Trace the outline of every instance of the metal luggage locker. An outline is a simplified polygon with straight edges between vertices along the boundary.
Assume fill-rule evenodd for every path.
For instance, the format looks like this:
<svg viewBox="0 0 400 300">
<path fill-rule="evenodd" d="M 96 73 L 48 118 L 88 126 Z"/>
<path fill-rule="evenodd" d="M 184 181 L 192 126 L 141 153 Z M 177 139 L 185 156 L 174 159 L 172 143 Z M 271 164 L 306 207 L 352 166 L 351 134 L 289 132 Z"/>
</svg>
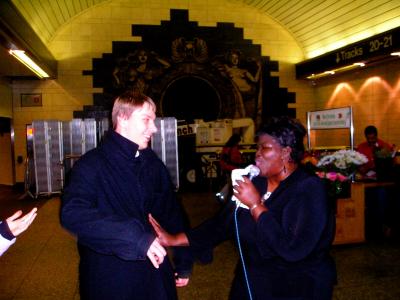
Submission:
<svg viewBox="0 0 400 300">
<path fill-rule="evenodd" d="M 156 118 L 155 124 L 158 130 L 153 136 L 151 146 L 153 150 L 164 163 L 169 171 L 172 181 L 177 190 L 179 187 L 179 176 L 178 153 L 177 130 L 177 122 L 176 118 L 169 117 L 167 118 Z"/>
<path fill-rule="evenodd" d="M 84 131 L 82 135 L 84 140 L 84 145 L 83 154 L 96 147 L 97 145 L 98 140 L 97 135 L 97 127 L 96 120 L 94 119 L 85 119 L 83 120 L 84 126 Z"/>
<path fill-rule="evenodd" d="M 96 125 L 96 119 L 74 119 L 70 121 L 70 129 L 71 151 L 69 154 L 76 156 L 80 156 L 97 146 Z"/>
<path fill-rule="evenodd" d="M 64 154 L 63 162 L 64 168 L 64 174 L 67 175 L 76 160 L 80 158 L 83 154 L 97 146 L 97 127 L 95 119 L 74 119 L 67 122 L 63 122 L 63 132 Z"/>
<path fill-rule="evenodd" d="M 69 121 L 63 121 L 62 123 L 63 143 L 63 149 L 64 155 L 63 159 L 64 175 L 72 168 L 73 162 L 70 158 L 70 157 L 72 153 L 72 147 L 71 126 L 71 122 Z M 65 158 L 68 157 L 68 159 Z"/>
<path fill-rule="evenodd" d="M 48 195 L 55 193 L 60 193 L 62 189 L 63 176 L 62 163 L 63 156 L 62 133 L 62 125 L 60 121 L 52 120 L 46 121 L 33 121 L 32 126 L 34 132 L 33 137 L 35 176 L 36 186 L 35 197 L 43 194 Z"/>
<path fill-rule="evenodd" d="M 97 120 L 97 131 L 98 143 L 100 143 L 105 134 L 108 132 L 110 126 L 109 122 L 110 123 L 108 118 L 102 118 L 104 119 Z"/>
</svg>

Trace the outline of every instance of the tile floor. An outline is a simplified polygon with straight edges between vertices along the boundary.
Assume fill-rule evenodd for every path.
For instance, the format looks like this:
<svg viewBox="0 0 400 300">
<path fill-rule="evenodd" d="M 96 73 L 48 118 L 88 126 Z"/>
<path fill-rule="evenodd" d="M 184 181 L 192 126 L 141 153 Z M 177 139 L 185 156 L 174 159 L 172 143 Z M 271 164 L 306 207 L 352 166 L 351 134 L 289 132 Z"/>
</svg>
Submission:
<svg viewBox="0 0 400 300">
<path fill-rule="evenodd" d="M 0 209 L 2 218 L 15 208 L 27 210 L 34 205 L 40 206 L 38 217 L 29 229 L 17 239 L 16 243 L 0 258 L 0 300 L 79 300 L 77 274 L 78 256 L 76 250 L 74 237 L 59 226 L 59 209 L 60 201 L 58 197 L 37 200 L 21 198 L 21 194 L 15 193 L 9 188 L 0 186 Z M 400 243 L 398 239 L 391 239 L 352 245 L 337 246 L 333 247 L 332 252 L 337 264 L 338 274 L 338 284 L 335 289 L 334 300 L 366 300 L 370 299 L 379 300 L 400 299 Z M 212 300 L 227 299 L 228 292 L 233 269 L 237 258 L 232 242 L 225 242 L 215 249 L 214 264 L 208 265 L 195 264 L 194 272 L 189 286 L 178 291 L 180 300 Z M 188 212 L 192 225 L 196 225 L 208 215 L 219 208 L 211 193 L 186 193 L 181 196 L 182 202 Z"/>
</svg>

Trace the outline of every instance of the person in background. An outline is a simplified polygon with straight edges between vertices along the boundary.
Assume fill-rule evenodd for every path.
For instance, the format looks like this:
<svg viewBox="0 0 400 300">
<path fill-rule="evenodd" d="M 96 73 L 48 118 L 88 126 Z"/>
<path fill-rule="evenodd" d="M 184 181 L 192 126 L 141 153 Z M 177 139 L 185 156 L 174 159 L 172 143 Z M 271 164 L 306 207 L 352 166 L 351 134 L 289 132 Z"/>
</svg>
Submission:
<svg viewBox="0 0 400 300">
<path fill-rule="evenodd" d="M 222 188 L 216 195 L 218 201 L 224 203 L 231 195 L 232 187 L 231 178 L 231 171 L 235 169 L 244 167 L 244 161 L 242 155 L 240 151 L 239 144 L 241 140 L 241 136 L 235 132 L 227 141 L 222 149 L 220 156 L 220 164 L 221 176 L 224 182 L 224 184 Z"/>
<path fill-rule="evenodd" d="M 361 175 L 361 179 L 366 179 L 381 180 L 383 174 L 384 178 L 390 178 L 391 169 L 391 163 L 393 158 L 392 154 L 395 151 L 394 146 L 378 138 L 378 131 L 376 127 L 372 125 L 370 125 L 365 128 L 364 132 L 366 140 L 357 146 L 357 151 L 363 154 L 368 158 L 368 162 L 360 167 L 359 171 Z M 366 231 L 367 239 L 379 239 L 383 237 L 390 237 L 392 233 L 393 221 L 394 218 L 391 216 L 390 207 L 394 205 L 391 200 L 392 196 L 391 197 L 392 192 L 390 188 L 382 186 L 368 188 L 365 199 L 366 205 Z M 382 158 L 386 157 L 390 163 L 387 169 L 382 172 L 377 171 L 377 159 Z"/>
<path fill-rule="evenodd" d="M 390 156 L 394 149 L 394 146 L 389 144 L 386 142 L 378 138 L 378 132 L 376 126 L 370 125 L 365 128 L 364 133 L 366 141 L 361 143 L 357 146 L 357 151 L 363 154 L 368 158 L 368 162 L 360 167 L 359 171 L 363 177 L 376 177 L 376 170 L 375 157 L 377 151 L 382 151 L 388 153 Z"/>
<path fill-rule="evenodd" d="M 241 136 L 238 134 L 233 134 L 228 140 L 224 146 L 221 152 L 220 159 L 220 166 L 223 173 L 230 176 L 231 171 L 238 168 L 243 167 L 244 159 L 243 161 L 242 155 L 240 151 L 239 144 L 241 140 Z"/>
<path fill-rule="evenodd" d="M 231 300 L 250 299 L 247 283 L 253 300 L 291 299 L 302 300 L 331 300 L 336 279 L 336 271 L 335 264 L 329 252 L 335 233 L 335 219 L 334 210 L 328 199 L 324 183 L 320 178 L 303 170 L 299 165 L 304 153 L 303 139 L 306 133 L 304 126 L 297 120 L 286 117 L 274 118 L 260 127 L 257 136 L 257 150 L 254 163 L 260 170 L 260 175 L 251 180 L 246 177 L 235 182 L 234 194 L 247 208 L 238 206 L 232 201 L 222 209 L 220 213 L 191 230 L 177 234 L 171 234 L 163 229 L 164 223 L 148 216 L 163 246 L 189 246 L 197 257 L 210 258 L 210 253 L 215 246 L 223 241 L 234 237 L 238 231 L 245 266 L 247 270 L 247 277 L 240 260 L 237 264 L 229 298 Z"/>
<path fill-rule="evenodd" d="M 22 216 L 23 212 L 20 210 L 16 212 L 11 216 L 4 221 L 0 221 L 0 257 L 6 251 L 7 251 L 10 246 L 15 243 L 16 237 L 26 230 L 31 224 L 37 215 L 37 208 L 35 207 L 28 213 Z"/>
<path fill-rule="evenodd" d="M 174 249 L 175 270 L 167 256 L 166 251 L 155 235 L 146 215 L 151 213 L 159 218 L 171 232 L 184 231 L 183 212 L 177 201 L 170 176 L 164 164 L 148 146 L 152 136 L 157 130 L 155 125 L 156 107 L 153 100 L 137 91 L 128 91 L 117 97 L 113 105 L 112 116 L 113 127 L 100 146 L 84 154 L 74 165 L 62 197 L 61 222 L 64 227 L 77 236 L 80 263 L 79 267 L 80 295 L 82 300 L 122 299 L 129 300 L 177 300 L 176 287 L 185 286 L 188 282 L 192 264 L 192 259 L 187 249 Z"/>
</svg>

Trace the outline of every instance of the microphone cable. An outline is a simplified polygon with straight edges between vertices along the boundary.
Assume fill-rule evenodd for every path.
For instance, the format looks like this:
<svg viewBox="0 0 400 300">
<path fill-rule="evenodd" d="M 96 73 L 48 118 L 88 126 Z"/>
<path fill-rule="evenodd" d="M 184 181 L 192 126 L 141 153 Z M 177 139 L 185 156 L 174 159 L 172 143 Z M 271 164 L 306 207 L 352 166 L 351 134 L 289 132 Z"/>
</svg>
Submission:
<svg viewBox="0 0 400 300">
<path fill-rule="evenodd" d="M 249 300 L 253 300 L 252 293 L 249 280 L 245 263 L 243 254 L 240 240 L 239 227 L 237 217 L 238 210 L 240 206 L 240 202 L 236 197 L 236 207 L 234 213 L 234 217 L 236 236 L 238 247 L 240 257 L 247 289 L 248 290 Z M 239 169 L 233 170 L 231 176 L 232 176 L 232 184 L 236 179 L 237 181 L 236 176 L 233 172 L 238 172 L 238 175 L 243 176 L 243 170 L 247 174 L 250 181 L 252 181 L 254 177 L 258 176 L 260 172 L 259 168 L 253 165 L 250 165 L 244 169 Z M 235 196 L 232 196 L 232 200 L 235 201 L 233 197 Z"/>
<path fill-rule="evenodd" d="M 234 216 L 235 227 L 236 231 L 236 235 L 239 253 L 242 265 L 244 275 L 247 289 L 248 290 L 249 298 L 251 300 L 253 300 L 252 295 L 250 284 L 249 280 L 245 263 L 242 251 L 239 233 L 239 228 L 237 218 L 237 214 L 239 207 L 239 205 L 237 205 L 235 209 Z"/>
</svg>

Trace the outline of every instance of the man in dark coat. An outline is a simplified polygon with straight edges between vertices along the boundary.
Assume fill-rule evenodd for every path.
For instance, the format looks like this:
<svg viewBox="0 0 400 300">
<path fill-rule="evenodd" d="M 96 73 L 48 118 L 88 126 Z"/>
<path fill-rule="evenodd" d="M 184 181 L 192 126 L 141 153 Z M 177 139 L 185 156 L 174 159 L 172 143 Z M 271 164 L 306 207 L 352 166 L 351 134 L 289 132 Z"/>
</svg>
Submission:
<svg viewBox="0 0 400 300">
<path fill-rule="evenodd" d="M 109 133 L 99 147 L 87 153 L 75 163 L 62 198 L 61 221 L 63 226 L 77 236 L 80 259 L 79 274 L 81 300 L 120 299 L 146 299 L 173 300 L 177 299 L 176 286 L 185 286 L 188 282 L 188 277 L 191 267 L 191 260 L 189 252 L 181 247 L 174 250 L 175 271 L 166 254 L 166 251 L 155 236 L 148 221 L 149 213 L 164 221 L 172 232 L 179 232 L 184 229 L 182 212 L 176 200 L 169 173 L 162 162 L 151 149 L 147 148 L 152 135 L 157 131 L 155 124 L 155 104 L 149 97 L 128 91 L 115 100 L 112 116 L 114 130 Z"/>
</svg>

